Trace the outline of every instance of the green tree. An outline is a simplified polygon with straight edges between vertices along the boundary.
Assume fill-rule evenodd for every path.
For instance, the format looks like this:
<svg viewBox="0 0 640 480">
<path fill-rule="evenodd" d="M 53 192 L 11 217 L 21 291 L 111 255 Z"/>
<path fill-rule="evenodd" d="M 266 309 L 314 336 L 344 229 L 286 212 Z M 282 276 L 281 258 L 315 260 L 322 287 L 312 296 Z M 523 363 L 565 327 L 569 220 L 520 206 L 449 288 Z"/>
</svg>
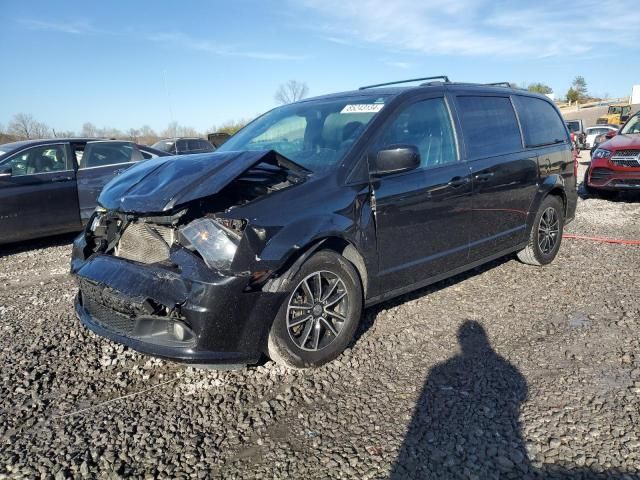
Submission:
<svg viewBox="0 0 640 480">
<path fill-rule="evenodd" d="M 213 126 L 210 130 L 216 133 L 226 133 L 230 135 L 233 135 L 251 121 L 251 119 L 241 119 L 239 120 L 234 120 L 228 121 L 224 123 L 218 127 Z"/>
<path fill-rule="evenodd" d="M 582 100 L 586 97 L 587 93 L 587 84 L 583 76 L 576 76 L 572 83 L 572 87 L 578 94 L 578 100 Z"/>
<path fill-rule="evenodd" d="M 539 83 L 533 83 L 531 84 L 527 87 L 528 91 L 543 94 L 549 94 L 553 93 L 553 89 L 547 85 L 542 83 L 537 82 Z"/>
<path fill-rule="evenodd" d="M 580 98 L 580 96 L 579 92 L 572 87 L 567 91 L 566 98 L 568 102 L 573 103 L 577 102 Z"/>
</svg>

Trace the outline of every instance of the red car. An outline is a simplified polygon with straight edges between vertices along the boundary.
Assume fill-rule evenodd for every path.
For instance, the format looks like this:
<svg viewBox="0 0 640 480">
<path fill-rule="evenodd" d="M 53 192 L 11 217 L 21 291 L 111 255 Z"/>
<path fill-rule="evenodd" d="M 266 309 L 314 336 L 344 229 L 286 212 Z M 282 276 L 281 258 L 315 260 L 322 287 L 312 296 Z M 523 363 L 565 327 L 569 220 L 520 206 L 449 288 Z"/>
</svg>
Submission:
<svg viewBox="0 0 640 480">
<path fill-rule="evenodd" d="M 623 125 L 618 132 L 612 132 L 606 136 L 611 138 L 604 143 L 600 144 L 593 154 L 590 166 L 585 174 L 584 183 L 585 190 L 589 193 L 598 194 L 605 196 L 615 196 L 619 191 L 632 190 L 640 191 L 640 112 L 638 112 Z"/>
</svg>

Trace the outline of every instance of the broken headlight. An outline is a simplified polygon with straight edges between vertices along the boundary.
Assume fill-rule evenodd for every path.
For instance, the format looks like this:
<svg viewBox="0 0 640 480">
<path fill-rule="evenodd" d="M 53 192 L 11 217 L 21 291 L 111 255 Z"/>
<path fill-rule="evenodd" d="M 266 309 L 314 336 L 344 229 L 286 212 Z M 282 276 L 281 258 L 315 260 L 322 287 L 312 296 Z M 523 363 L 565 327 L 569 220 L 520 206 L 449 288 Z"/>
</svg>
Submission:
<svg viewBox="0 0 640 480">
<path fill-rule="evenodd" d="M 211 268 L 222 270 L 228 270 L 233 260 L 240 241 L 240 235 L 222 225 L 215 220 L 210 218 L 204 218 L 193 221 L 179 230 L 180 235 L 183 246 L 192 248 L 200 254 L 207 265 Z"/>
</svg>

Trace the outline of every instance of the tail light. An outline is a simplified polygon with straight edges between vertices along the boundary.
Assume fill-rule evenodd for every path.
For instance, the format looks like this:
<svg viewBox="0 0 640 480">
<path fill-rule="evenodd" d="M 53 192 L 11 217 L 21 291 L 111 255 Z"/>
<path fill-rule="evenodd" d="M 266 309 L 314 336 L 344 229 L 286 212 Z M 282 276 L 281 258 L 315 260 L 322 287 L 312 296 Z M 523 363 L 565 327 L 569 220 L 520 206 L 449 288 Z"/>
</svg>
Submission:
<svg viewBox="0 0 640 480">
<path fill-rule="evenodd" d="M 572 149 L 573 163 L 573 168 L 574 176 L 577 180 L 578 172 L 578 150 L 575 148 Z"/>
</svg>

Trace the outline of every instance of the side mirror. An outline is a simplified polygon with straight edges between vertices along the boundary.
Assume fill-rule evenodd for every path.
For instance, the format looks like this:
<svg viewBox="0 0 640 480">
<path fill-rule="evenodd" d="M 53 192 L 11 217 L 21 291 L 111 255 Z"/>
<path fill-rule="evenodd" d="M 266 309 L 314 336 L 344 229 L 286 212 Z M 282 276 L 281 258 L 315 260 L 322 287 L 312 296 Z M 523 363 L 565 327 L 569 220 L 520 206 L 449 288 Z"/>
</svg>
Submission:
<svg viewBox="0 0 640 480">
<path fill-rule="evenodd" d="M 617 135 L 618 132 L 616 131 L 610 131 L 605 134 L 605 138 L 610 139 Z"/>
<path fill-rule="evenodd" d="M 420 154 L 417 148 L 413 145 L 391 145 L 377 152 L 374 158 L 370 158 L 369 164 L 370 174 L 373 176 L 382 176 L 411 170 L 420 166 Z"/>
<path fill-rule="evenodd" d="M 8 177 L 12 176 L 12 167 L 4 167 L 0 166 L 0 177 Z"/>
</svg>

